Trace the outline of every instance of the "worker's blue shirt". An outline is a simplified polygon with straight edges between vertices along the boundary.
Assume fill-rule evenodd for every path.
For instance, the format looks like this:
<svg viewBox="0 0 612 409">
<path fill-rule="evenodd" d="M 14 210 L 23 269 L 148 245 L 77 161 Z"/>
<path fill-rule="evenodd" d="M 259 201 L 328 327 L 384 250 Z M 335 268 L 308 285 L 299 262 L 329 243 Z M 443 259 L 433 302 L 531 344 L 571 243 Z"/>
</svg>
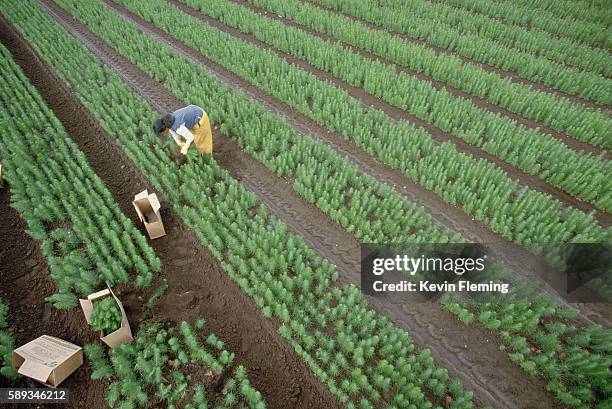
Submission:
<svg viewBox="0 0 612 409">
<path fill-rule="evenodd" d="M 174 121 L 170 129 L 176 132 L 180 126 L 184 124 L 186 128 L 191 129 L 196 125 L 203 116 L 203 109 L 195 105 L 189 105 L 184 107 L 173 112 Z"/>
</svg>

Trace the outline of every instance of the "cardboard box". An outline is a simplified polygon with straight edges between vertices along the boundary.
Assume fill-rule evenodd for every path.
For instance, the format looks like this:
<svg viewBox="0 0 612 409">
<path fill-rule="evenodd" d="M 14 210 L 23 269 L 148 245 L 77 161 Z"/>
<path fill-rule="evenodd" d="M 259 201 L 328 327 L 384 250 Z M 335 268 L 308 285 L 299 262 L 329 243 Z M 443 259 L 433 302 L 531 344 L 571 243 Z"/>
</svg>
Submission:
<svg viewBox="0 0 612 409">
<path fill-rule="evenodd" d="M 161 206 L 155 193 L 149 194 L 146 189 L 134 197 L 133 205 L 140 219 L 144 224 L 151 239 L 162 237 L 166 234 L 162 219 L 159 211 Z"/>
<path fill-rule="evenodd" d="M 13 368 L 17 369 L 18 373 L 36 380 L 47 386 L 54 388 L 58 386 L 79 367 L 83 364 L 83 352 L 81 347 L 58 338 L 53 337 L 44 335 L 16 349 L 12 353 L 12 364 Z"/>
<path fill-rule="evenodd" d="M 105 335 L 101 332 L 100 339 L 110 347 L 112 348 L 122 344 L 131 342 L 133 338 L 130 326 L 122 304 L 109 287 L 107 289 L 91 294 L 85 299 L 80 299 L 80 303 L 87 323 L 90 324 L 93 307 L 95 301 L 108 296 L 112 296 L 114 298 L 118 305 L 122 315 L 121 327 L 112 333 Z"/>
</svg>

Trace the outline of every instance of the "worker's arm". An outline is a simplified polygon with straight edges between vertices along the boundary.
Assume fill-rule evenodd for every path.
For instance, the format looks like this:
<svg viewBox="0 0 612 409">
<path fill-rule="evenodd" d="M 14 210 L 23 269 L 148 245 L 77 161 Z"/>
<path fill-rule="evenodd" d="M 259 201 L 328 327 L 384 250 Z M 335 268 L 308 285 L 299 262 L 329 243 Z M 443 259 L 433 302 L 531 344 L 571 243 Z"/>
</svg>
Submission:
<svg viewBox="0 0 612 409">
<path fill-rule="evenodd" d="M 186 128 L 184 124 L 178 128 L 176 132 L 185 139 L 185 143 L 182 145 L 181 152 L 184 155 L 186 155 L 188 150 L 194 139 L 194 135 L 193 134 L 190 130 Z"/>
<path fill-rule="evenodd" d="M 172 137 L 178 146 L 179 145 L 181 148 L 184 144 L 184 143 L 181 136 L 177 133 L 171 129 L 169 130 Z"/>
</svg>

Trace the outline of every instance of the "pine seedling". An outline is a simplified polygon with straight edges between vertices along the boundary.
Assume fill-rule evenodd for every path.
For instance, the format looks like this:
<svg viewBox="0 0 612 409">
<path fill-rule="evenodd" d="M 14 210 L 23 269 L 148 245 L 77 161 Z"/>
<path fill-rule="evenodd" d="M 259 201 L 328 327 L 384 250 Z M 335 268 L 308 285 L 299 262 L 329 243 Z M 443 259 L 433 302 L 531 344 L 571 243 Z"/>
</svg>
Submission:
<svg viewBox="0 0 612 409">
<path fill-rule="evenodd" d="M 106 336 L 121 328 L 122 315 L 119 307 L 116 301 L 113 297 L 106 297 L 101 300 L 94 303 L 91 318 L 90 324 L 95 330 L 102 331 Z"/>
<path fill-rule="evenodd" d="M 92 366 L 94 370 L 91 375 L 91 379 L 95 380 L 104 379 L 111 377 L 114 373 L 114 371 L 107 358 L 104 350 L 101 345 L 97 344 L 88 344 L 84 346 L 84 351 L 87 357 L 91 362 Z"/>
<path fill-rule="evenodd" d="M 5 329 L 8 325 L 8 311 L 9 313 L 8 307 L 4 303 L 2 299 L 0 299 L 0 329 Z"/>
<path fill-rule="evenodd" d="M 75 308 L 78 304 L 78 300 L 76 296 L 72 293 L 65 292 L 61 292 L 52 295 L 46 298 L 45 297 L 45 301 L 52 303 L 55 308 L 62 309 L 68 309 Z"/>
</svg>

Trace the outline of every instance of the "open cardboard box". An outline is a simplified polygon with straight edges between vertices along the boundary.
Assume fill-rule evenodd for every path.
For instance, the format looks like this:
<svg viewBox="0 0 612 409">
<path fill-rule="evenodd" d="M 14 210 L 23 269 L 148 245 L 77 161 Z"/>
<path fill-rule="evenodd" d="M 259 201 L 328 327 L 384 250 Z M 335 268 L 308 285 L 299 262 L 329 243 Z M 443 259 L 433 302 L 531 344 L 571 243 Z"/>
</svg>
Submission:
<svg viewBox="0 0 612 409">
<path fill-rule="evenodd" d="M 122 316 L 121 327 L 117 330 L 105 336 L 101 331 L 100 339 L 111 348 L 118 346 L 122 344 L 131 342 L 133 338 L 130 326 L 122 304 L 109 287 L 107 289 L 91 294 L 85 299 L 80 299 L 80 303 L 87 323 L 90 324 L 93 308 L 93 304 L 100 299 L 108 296 L 112 296 L 119 306 Z"/>
<path fill-rule="evenodd" d="M 161 207 L 160 203 L 155 193 L 149 194 L 146 189 L 134 196 L 133 205 L 140 219 L 144 224 L 150 238 L 153 239 L 161 237 L 166 234 L 161 215 L 159 211 Z"/>
<path fill-rule="evenodd" d="M 83 364 L 83 352 L 81 347 L 58 338 L 53 337 L 44 335 L 12 351 L 12 366 L 21 374 L 36 380 L 47 386 L 54 388 L 58 386 L 79 367 Z"/>
</svg>

